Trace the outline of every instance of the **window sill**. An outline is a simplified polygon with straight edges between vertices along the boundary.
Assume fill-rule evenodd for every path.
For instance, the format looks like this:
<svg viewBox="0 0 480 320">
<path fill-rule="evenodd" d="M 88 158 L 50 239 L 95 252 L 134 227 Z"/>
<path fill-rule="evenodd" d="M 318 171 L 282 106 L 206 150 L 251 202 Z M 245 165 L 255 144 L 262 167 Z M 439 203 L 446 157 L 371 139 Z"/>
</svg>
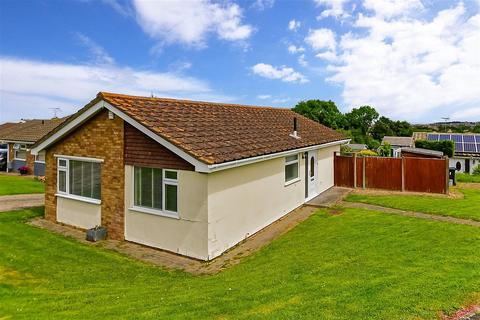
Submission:
<svg viewBox="0 0 480 320">
<path fill-rule="evenodd" d="M 45 161 L 34 161 L 34 163 L 46 164 L 45 163 Z"/>
<path fill-rule="evenodd" d="M 88 203 L 100 205 L 101 204 L 101 200 L 90 198 L 73 195 L 67 194 L 56 193 L 55 196 L 68 199 L 80 201 Z"/>
<path fill-rule="evenodd" d="M 137 212 L 155 215 L 169 218 L 180 219 L 178 213 L 173 212 L 163 211 L 149 208 L 134 206 L 132 207 L 130 207 L 129 210 Z"/>
<path fill-rule="evenodd" d="M 286 181 L 284 186 L 288 186 L 295 183 L 300 181 L 300 178 L 296 178 L 296 179 L 291 180 L 287 182 Z"/>
<path fill-rule="evenodd" d="M 12 160 L 21 161 L 26 161 L 26 159 L 15 158 Z"/>
</svg>

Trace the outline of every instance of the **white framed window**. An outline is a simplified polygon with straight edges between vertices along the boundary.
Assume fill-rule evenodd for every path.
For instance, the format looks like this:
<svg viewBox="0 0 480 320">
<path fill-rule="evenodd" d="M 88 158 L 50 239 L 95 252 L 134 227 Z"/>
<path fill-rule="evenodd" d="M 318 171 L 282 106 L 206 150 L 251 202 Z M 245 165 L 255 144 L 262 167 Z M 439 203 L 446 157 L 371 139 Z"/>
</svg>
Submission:
<svg viewBox="0 0 480 320">
<path fill-rule="evenodd" d="M 178 171 L 174 170 L 154 168 L 142 167 L 134 166 L 134 210 L 163 215 L 178 217 Z"/>
<path fill-rule="evenodd" d="M 35 157 L 35 162 L 44 163 L 45 163 L 45 157 L 46 155 L 45 151 L 40 151 Z"/>
<path fill-rule="evenodd" d="M 26 160 L 27 152 L 27 146 L 24 144 L 15 144 L 14 147 L 14 159 L 17 160 Z"/>
<path fill-rule="evenodd" d="M 298 153 L 297 155 L 293 155 L 285 157 L 285 184 L 289 184 L 299 180 L 299 160 Z"/>
<path fill-rule="evenodd" d="M 88 201 L 95 203 L 99 203 L 101 198 L 101 164 L 97 161 L 93 161 L 74 159 L 62 158 L 58 157 L 57 160 L 57 191 L 59 195 L 65 195 L 76 199 Z"/>
</svg>

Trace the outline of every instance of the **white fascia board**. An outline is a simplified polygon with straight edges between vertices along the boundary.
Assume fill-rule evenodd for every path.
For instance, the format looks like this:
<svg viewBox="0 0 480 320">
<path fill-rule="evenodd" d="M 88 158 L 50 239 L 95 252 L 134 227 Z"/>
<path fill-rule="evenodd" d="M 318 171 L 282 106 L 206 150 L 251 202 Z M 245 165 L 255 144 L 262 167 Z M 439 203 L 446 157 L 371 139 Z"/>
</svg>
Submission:
<svg viewBox="0 0 480 320">
<path fill-rule="evenodd" d="M 79 116 L 66 125 L 47 139 L 41 143 L 36 147 L 31 149 L 31 154 L 36 155 L 45 148 L 64 136 L 66 134 L 71 131 L 90 118 L 103 108 L 104 101 L 99 101 Z"/>
<path fill-rule="evenodd" d="M 302 148 L 294 149 L 286 151 L 270 154 L 254 157 L 237 160 L 223 163 L 210 165 L 208 166 L 209 172 L 213 172 L 222 170 L 236 167 L 244 165 L 272 159 L 280 157 L 283 157 L 313 150 L 326 148 L 332 146 L 345 144 L 351 141 L 348 139 L 344 139 L 346 140 L 341 140 Z"/>
<path fill-rule="evenodd" d="M 207 164 L 203 163 L 176 146 L 168 141 L 164 139 L 157 134 L 147 128 L 123 112 L 113 106 L 107 102 L 104 102 L 104 107 L 146 135 L 151 138 L 183 159 L 191 164 L 195 167 L 195 171 L 204 173 L 209 172 Z"/>
</svg>

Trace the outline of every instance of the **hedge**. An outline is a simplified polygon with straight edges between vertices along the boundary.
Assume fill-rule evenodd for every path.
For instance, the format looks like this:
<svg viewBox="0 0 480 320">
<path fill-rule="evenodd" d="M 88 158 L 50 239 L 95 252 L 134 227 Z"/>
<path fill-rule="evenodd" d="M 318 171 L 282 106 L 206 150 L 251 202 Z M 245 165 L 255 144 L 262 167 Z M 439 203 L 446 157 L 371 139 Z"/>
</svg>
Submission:
<svg viewBox="0 0 480 320">
<path fill-rule="evenodd" d="M 454 154 L 455 146 L 453 141 L 449 140 L 440 141 L 420 140 L 416 140 L 415 142 L 415 146 L 416 148 L 420 148 L 439 151 L 443 152 L 445 156 L 452 157 Z"/>
</svg>

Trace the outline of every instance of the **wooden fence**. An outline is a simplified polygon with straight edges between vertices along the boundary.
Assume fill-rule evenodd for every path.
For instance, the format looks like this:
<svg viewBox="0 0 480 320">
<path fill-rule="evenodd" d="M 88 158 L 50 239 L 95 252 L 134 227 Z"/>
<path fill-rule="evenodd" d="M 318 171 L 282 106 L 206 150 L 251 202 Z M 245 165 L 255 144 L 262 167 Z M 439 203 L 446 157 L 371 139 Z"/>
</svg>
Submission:
<svg viewBox="0 0 480 320">
<path fill-rule="evenodd" d="M 448 164 L 448 158 L 441 159 L 404 157 L 400 158 L 370 157 L 342 156 L 335 154 L 334 159 L 334 180 L 336 186 L 356 188 L 372 188 L 403 191 L 409 191 L 433 193 L 447 193 L 449 185 Z"/>
</svg>

